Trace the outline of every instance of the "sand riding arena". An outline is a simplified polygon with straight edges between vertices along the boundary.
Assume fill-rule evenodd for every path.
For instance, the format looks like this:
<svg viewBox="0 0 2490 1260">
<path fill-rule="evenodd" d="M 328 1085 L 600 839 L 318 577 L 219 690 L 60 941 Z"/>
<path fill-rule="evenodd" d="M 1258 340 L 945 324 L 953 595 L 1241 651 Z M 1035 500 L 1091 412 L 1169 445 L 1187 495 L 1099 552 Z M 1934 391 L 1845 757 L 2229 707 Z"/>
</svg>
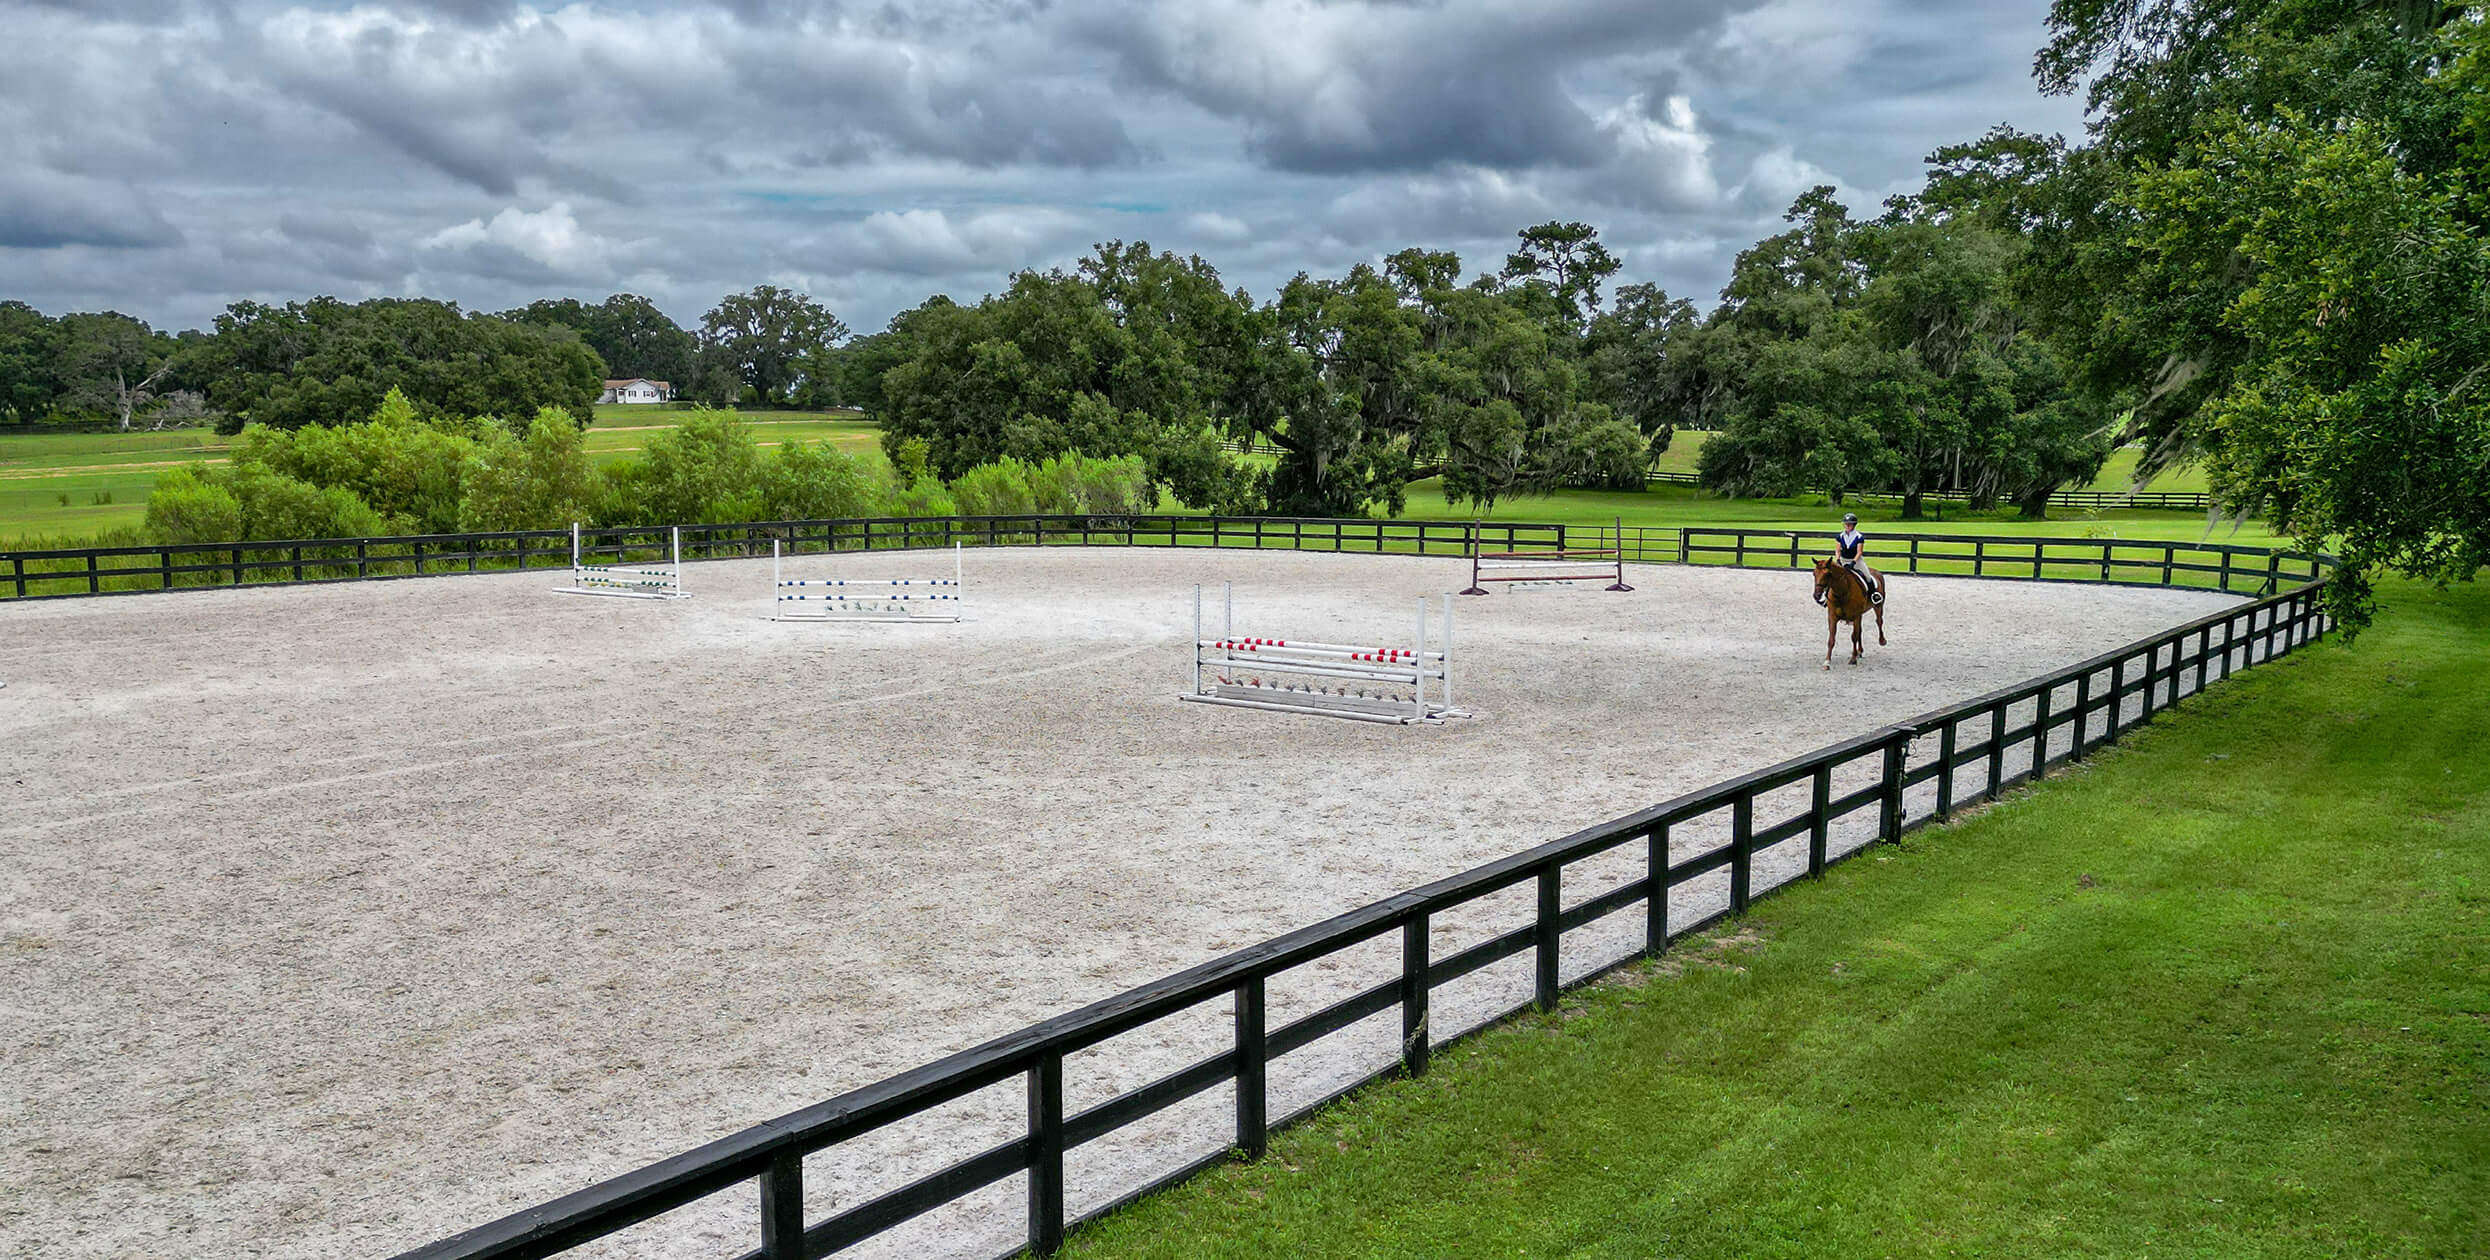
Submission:
<svg viewBox="0 0 2490 1260">
<path fill-rule="evenodd" d="M 2214 593 L 1896 577 L 1886 647 L 1828 673 L 1806 573 L 1627 565 L 1628 593 L 1586 584 L 1455 600 L 1459 719 L 1404 727 L 1177 702 L 1192 670 L 1194 586 L 1235 582 L 1238 628 L 1333 642 L 1407 641 L 1417 601 L 1467 584 L 1466 560 L 1205 550 L 969 549 L 962 621 L 897 625 L 774 621 L 769 558 L 688 565 L 685 600 L 551 599 L 547 572 L 0 605 L 0 739 L 10 803 L 0 822 L 0 1255 L 318 1258 L 393 1254 L 1231 950 L 1704 784 L 2042 672 L 2235 602 Z M 806 1176 L 820 1211 L 977 1150 L 1022 1121 L 1007 1090 L 823 1154 Z M 1066 1061 L 1067 1087 L 1094 1097 L 1215 1049 L 1226 1013 L 1207 1009 Z M 990 1256 L 1017 1238 L 1019 1185 L 1009 1180 L 857 1253 Z M 1071 1182 L 1092 1202 L 1113 1195 L 1117 1170 L 1222 1146 L 1217 1093 L 1198 1112 L 1076 1151 Z M 751 1245 L 749 1196 L 726 1195 L 588 1247 L 587 1255 L 731 1255 Z M 1319 1046 L 1271 1066 L 1275 1106 L 1365 1069 Z M 816 570 L 871 579 L 951 566 L 948 552 L 813 557 Z M 1274 1009 L 1318 1001 L 1352 959 L 1272 990 Z M 1482 1011 L 1529 987 L 1527 963 L 1478 973 Z"/>
</svg>

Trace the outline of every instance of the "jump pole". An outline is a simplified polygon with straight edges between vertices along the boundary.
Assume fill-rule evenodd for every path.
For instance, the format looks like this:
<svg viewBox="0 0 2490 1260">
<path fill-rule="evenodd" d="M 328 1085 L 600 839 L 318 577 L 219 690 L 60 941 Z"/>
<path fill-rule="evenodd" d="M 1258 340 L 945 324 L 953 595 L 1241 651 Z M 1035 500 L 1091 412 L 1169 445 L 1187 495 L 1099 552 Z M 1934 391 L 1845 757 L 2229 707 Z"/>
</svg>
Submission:
<svg viewBox="0 0 2490 1260">
<path fill-rule="evenodd" d="M 1371 722 L 1434 725 L 1446 718 L 1471 716 L 1452 706 L 1449 634 L 1440 646 L 1426 642 L 1429 608 L 1421 596 L 1414 626 L 1417 639 L 1410 648 L 1324 643 L 1302 640 L 1235 636 L 1232 583 L 1222 589 L 1227 622 L 1221 637 L 1207 638 L 1202 587 L 1196 587 L 1194 686 L 1182 699 L 1268 710 L 1342 717 Z M 1307 679 L 1340 679 L 1337 687 L 1231 677 L 1225 672 L 1240 668 Z M 1388 688 L 1409 687 L 1408 693 L 1376 695 L 1356 684 L 1380 684 Z M 1441 679 L 1436 697 L 1428 695 L 1428 675 Z M 1445 598 L 1448 630 L 1451 599 Z"/>
<path fill-rule="evenodd" d="M 1546 584 L 1611 578 L 1605 589 L 1616 593 L 1634 589 L 1624 581 L 1622 553 L 1622 518 L 1616 518 L 1613 546 L 1605 548 L 1576 549 L 1562 548 L 1540 553 L 1518 552 L 1483 553 L 1476 521 L 1468 525 L 1469 548 L 1473 571 L 1471 585 L 1458 593 L 1469 596 L 1485 596 L 1488 583 Z M 1586 563 L 1607 560 L 1609 571 L 1544 573 L 1535 576 L 1487 577 L 1484 572 L 1490 568 L 1507 569 L 1547 566 L 1567 567 L 1569 561 Z"/>
<path fill-rule="evenodd" d="M 613 596 L 648 599 L 681 599 L 689 597 L 683 582 L 679 527 L 670 527 L 669 561 L 665 569 L 630 569 L 619 562 L 613 566 L 585 566 L 582 525 L 575 521 L 571 527 L 573 586 L 556 589 L 555 593 Z M 643 578 L 663 579 L 659 581 L 634 581 Z M 652 590 L 631 589 L 635 587 L 656 587 Z"/>
<path fill-rule="evenodd" d="M 964 603 L 964 561 L 961 543 L 953 543 L 954 575 L 952 579 L 926 578 L 875 579 L 855 578 L 783 579 L 781 542 L 773 538 L 773 585 L 776 608 L 773 621 L 955 623 L 961 620 Z M 789 604 L 819 603 L 824 611 L 819 615 L 786 612 Z M 787 588 L 820 587 L 826 592 L 821 595 L 787 594 Z M 938 608 L 947 603 L 956 611 L 917 613 L 914 608 Z M 938 588 L 924 593 L 897 590 L 903 587 Z M 881 605 L 871 610 L 853 607 L 839 610 L 838 605 Z M 849 592 L 881 590 L 880 596 Z M 950 593 L 938 593 L 946 586 Z"/>
</svg>

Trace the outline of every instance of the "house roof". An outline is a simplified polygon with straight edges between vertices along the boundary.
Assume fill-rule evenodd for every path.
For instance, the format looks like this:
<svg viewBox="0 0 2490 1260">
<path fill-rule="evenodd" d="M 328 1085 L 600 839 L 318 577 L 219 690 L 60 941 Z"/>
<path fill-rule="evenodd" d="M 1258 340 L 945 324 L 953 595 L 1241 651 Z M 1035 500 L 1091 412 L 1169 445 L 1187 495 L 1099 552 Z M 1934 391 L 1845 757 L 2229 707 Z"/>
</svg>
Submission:
<svg viewBox="0 0 2490 1260">
<path fill-rule="evenodd" d="M 662 390 L 668 388 L 668 382 L 646 378 L 631 378 L 627 379 L 608 379 L 603 382 L 605 389 L 621 389 L 631 385 L 644 383 L 652 385 Z"/>
</svg>

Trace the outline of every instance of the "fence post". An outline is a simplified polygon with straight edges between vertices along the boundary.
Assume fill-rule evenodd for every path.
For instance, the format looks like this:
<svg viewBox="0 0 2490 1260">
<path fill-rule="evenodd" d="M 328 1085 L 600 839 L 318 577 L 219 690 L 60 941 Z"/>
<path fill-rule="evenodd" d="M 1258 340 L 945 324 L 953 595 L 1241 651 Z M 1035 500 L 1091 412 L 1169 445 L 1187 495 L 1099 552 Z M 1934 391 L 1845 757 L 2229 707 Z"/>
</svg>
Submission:
<svg viewBox="0 0 2490 1260">
<path fill-rule="evenodd" d="M 1030 1251 L 1038 1255 L 1050 1255 L 1060 1247 L 1064 1236 L 1063 1158 L 1064 1140 L 1062 1082 L 1062 1058 L 1059 1051 L 1050 1050 L 1041 1052 L 1026 1074 L 1031 1162 L 1028 1177 L 1028 1235 Z"/>
<path fill-rule="evenodd" d="M 1235 991 L 1237 1146 L 1251 1158 L 1259 1158 L 1267 1148 L 1267 1076 L 1265 979 L 1259 975 L 1247 978 Z"/>
<path fill-rule="evenodd" d="M 1940 822 L 1949 819 L 1953 803 L 1955 760 L 1958 741 L 1958 720 L 1949 719 L 1941 726 L 1939 757 L 1940 774 L 1937 779 L 1937 793 L 1935 816 Z"/>
<path fill-rule="evenodd" d="M 1541 1012 L 1554 1011 L 1558 994 L 1559 916 L 1561 912 L 1561 866 L 1552 862 L 1539 872 L 1537 883 L 1538 904 L 1535 924 L 1536 966 L 1535 1003 Z"/>
<path fill-rule="evenodd" d="M 1430 1048 L 1429 1017 L 1429 916 L 1421 912 L 1404 921 L 1402 933 L 1402 1066 L 1405 1075 L 1413 1078 L 1424 1074 L 1428 1066 Z"/>
<path fill-rule="evenodd" d="M 803 1213 L 802 1157 L 800 1153 L 789 1152 L 774 1157 L 759 1181 L 761 1225 L 761 1253 L 764 1260 L 805 1260 Z"/>
<path fill-rule="evenodd" d="M 1690 563 L 1688 538 L 1690 530 L 1680 526 L 1678 532 L 1678 553 L 1677 564 L 1684 565 Z"/>
<path fill-rule="evenodd" d="M 2123 729 L 2121 722 L 2126 684 L 2126 671 L 2127 657 L 2122 654 L 2113 664 L 2112 681 L 2107 738 L 2113 742 L 2119 737 Z"/>
<path fill-rule="evenodd" d="M 231 558 L 234 585 L 239 588 L 244 582 L 243 555 L 243 549 L 237 546 L 232 549 Z"/>
<path fill-rule="evenodd" d="M 2047 760 L 2049 727 L 2054 684 L 2043 684 L 2035 698 L 2036 705 L 2033 738 L 2033 755 L 2031 777 L 2035 782 L 2044 777 Z"/>
<path fill-rule="evenodd" d="M 1819 765 L 1813 774 L 1810 815 L 1808 875 L 1820 878 L 1828 863 L 1830 811 L 1831 766 Z"/>
<path fill-rule="evenodd" d="M 1669 939 L 1668 916 L 1668 865 L 1669 825 L 1663 822 L 1646 835 L 1646 957 L 1655 957 L 1665 950 Z"/>
<path fill-rule="evenodd" d="M 2004 746 L 2003 742 L 2006 726 L 2007 705 L 2002 703 L 1991 709 L 1991 731 L 1989 743 L 1987 786 L 1985 797 L 1993 801 L 2002 790 Z"/>
<path fill-rule="evenodd" d="M 1730 877 L 1730 909 L 1732 913 L 1745 913 L 1751 899 L 1751 856 L 1753 796 L 1749 794 L 1740 796 L 1733 802 Z"/>
<path fill-rule="evenodd" d="M 2086 752 L 2086 739 L 2091 696 L 2092 670 L 2087 670 L 2078 677 L 2071 752 L 2071 759 L 2078 761 L 2084 759 Z"/>
<path fill-rule="evenodd" d="M 1882 771 L 1882 798 L 1880 806 L 1879 840 L 1898 841 L 1902 834 L 1905 755 L 1912 732 L 1897 728 L 1884 749 Z"/>
<path fill-rule="evenodd" d="M 14 585 L 17 597 L 24 598 L 28 591 L 24 556 L 12 556 Z"/>
<path fill-rule="evenodd" d="M 160 567 L 160 575 L 162 579 L 162 589 L 171 589 L 174 584 L 172 553 L 170 547 L 160 549 L 159 555 Z"/>
</svg>

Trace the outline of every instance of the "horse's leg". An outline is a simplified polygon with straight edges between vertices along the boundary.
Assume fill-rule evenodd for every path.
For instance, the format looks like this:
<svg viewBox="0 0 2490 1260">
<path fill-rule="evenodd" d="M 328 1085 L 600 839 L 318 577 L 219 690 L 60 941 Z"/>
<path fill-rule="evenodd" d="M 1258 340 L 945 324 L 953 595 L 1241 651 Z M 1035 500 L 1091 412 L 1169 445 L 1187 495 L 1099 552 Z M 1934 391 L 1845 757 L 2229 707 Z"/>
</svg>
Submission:
<svg viewBox="0 0 2490 1260">
<path fill-rule="evenodd" d="M 1863 644 L 1862 639 L 1864 623 L 1864 615 L 1852 618 L 1850 623 L 1853 633 L 1853 652 L 1849 663 L 1854 666 L 1858 665 L 1863 657 Z"/>
<path fill-rule="evenodd" d="M 1830 670 L 1832 657 L 1837 639 L 1840 623 L 1839 600 L 1829 598 L 1827 602 L 1828 622 L 1828 635 L 1824 669 Z"/>
<path fill-rule="evenodd" d="M 1885 634 L 1883 620 L 1883 607 L 1881 603 L 1874 606 L 1874 610 L 1879 639 L 1880 647 L 1888 645 Z"/>
</svg>

